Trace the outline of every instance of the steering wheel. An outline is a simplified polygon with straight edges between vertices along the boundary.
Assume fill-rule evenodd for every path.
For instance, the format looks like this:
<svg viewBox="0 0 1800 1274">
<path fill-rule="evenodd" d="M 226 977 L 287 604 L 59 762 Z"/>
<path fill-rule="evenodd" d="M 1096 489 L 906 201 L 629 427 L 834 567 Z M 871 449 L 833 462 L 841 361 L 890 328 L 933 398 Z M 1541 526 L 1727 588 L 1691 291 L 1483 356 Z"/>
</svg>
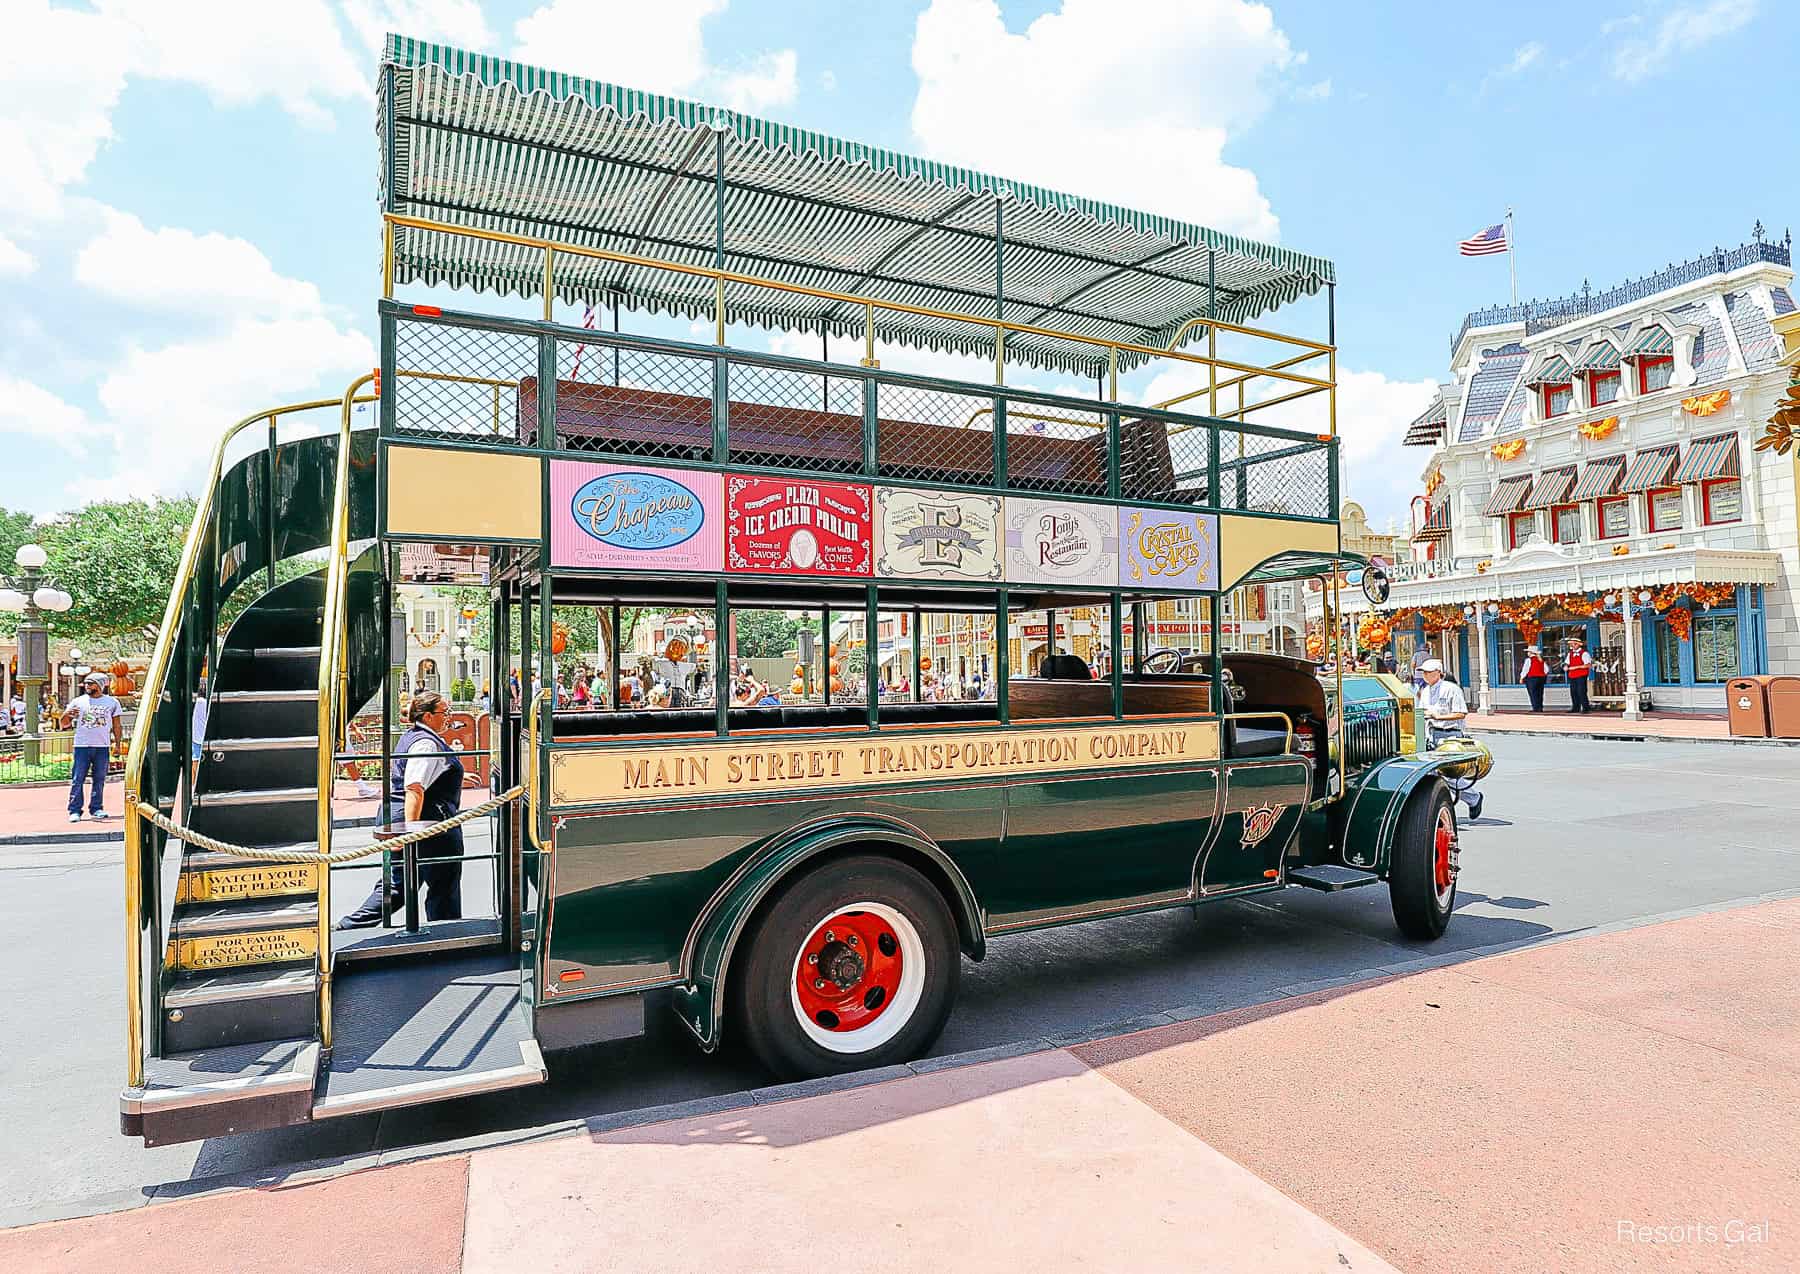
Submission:
<svg viewBox="0 0 1800 1274">
<path fill-rule="evenodd" d="M 1155 673 L 1169 673 L 1179 671 L 1182 661 L 1182 652 L 1173 648 L 1159 648 L 1146 655 L 1140 664 L 1144 670 Z"/>
</svg>

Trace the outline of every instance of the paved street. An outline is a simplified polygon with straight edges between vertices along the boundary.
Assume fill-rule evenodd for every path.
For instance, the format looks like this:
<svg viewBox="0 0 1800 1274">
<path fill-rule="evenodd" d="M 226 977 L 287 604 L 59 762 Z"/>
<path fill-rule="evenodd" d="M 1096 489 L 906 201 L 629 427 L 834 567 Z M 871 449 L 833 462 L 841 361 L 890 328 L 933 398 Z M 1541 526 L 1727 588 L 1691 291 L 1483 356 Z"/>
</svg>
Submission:
<svg viewBox="0 0 1800 1274">
<path fill-rule="evenodd" d="M 1488 786 L 1487 817 L 1466 832 L 1458 917 L 1445 941 L 1425 949 L 1400 941 L 1382 889 L 1327 896 L 1296 890 L 1279 897 L 1068 928 L 998 941 L 984 964 L 967 968 L 961 1001 L 938 1050 L 947 1054 L 1045 1037 L 1057 1042 L 1136 1019 L 1160 1022 L 1246 1006 L 1321 978 L 1374 975 L 1423 954 L 1471 952 L 1782 891 L 1800 891 L 1800 847 L 1791 812 L 1800 784 L 1786 749 L 1495 737 L 1498 767 Z M 553 1081 L 542 1088 L 150 1152 L 116 1134 L 116 1093 L 121 1081 L 120 904 L 116 845 L 0 850 L 0 920 L 21 951 L 0 977 L 11 1025 L 0 1048 L 0 1119 L 10 1134 L 0 1152 L 0 1221 L 10 1224 L 139 1200 L 151 1188 L 257 1170 L 276 1178 L 292 1166 L 318 1160 L 368 1162 L 384 1151 L 505 1130 L 522 1130 L 743 1089 L 767 1082 L 742 1058 L 706 1059 L 657 1011 L 647 1039 L 552 1059 Z"/>
</svg>

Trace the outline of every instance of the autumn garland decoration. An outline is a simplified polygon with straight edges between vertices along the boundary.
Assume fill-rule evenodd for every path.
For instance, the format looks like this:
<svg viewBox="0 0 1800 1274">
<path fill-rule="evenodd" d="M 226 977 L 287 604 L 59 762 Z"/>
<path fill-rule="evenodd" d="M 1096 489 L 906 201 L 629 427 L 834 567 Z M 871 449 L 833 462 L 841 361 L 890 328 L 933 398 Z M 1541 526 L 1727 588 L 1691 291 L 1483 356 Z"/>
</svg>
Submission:
<svg viewBox="0 0 1800 1274">
<path fill-rule="evenodd" d="M 1619 417 L 1611 416 L 1599 420 L 1584 422 L 1578 426 L 1578 430 L 1583 437 L 1595 441 L 1607 438 L 1619 428 Z"/>
<path fill-rule="evenodd" d="M 1495 458 L 1502 461 L 1512 461 L 1522 456 L 1526 448 L 1527 440 L 1522 437 L 1502 442 L 1496 442 L 1490 449 L 1491 455 Z"/>
</svg>

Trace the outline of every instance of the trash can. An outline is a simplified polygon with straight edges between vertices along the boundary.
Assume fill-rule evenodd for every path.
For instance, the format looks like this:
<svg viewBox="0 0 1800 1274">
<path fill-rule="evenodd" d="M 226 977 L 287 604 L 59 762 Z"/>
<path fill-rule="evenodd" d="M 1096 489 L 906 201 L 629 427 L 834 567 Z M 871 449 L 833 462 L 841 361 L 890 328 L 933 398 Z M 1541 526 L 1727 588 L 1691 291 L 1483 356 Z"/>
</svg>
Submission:
<svg viewBox="0 0 1800 1274">
<path fill-rule="evenodd" d="M 1776 675 L 1760 679 L 1765 681 L 1768 706 L 1769 736 L 1781 738 L 1800 738 L 1800 676 Z"/>
<path fill-rule="evenodd" d="M 1732 678 L 1726 685 L 1729 734 L 1736 737 L 1750 737 L 1765 738 L 1770 736 L 1770 718 L 1767 684 L 1772 678 L 1765 676 Z M 1800 678 L 1787 678 L 1796 682 L 1796 691 L 1800 691 Z M 1795 711 L 1800 714 L 1800 700 L 1797 699 Z"/>
</svg>

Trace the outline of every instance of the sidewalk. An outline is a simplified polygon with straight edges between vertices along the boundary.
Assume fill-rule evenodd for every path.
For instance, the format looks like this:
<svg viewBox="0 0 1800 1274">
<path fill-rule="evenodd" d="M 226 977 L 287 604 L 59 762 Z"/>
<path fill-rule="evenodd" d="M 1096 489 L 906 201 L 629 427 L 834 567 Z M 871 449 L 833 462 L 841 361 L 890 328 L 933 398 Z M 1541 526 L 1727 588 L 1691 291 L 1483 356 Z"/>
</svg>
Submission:
<svg viewBox="0 0 1800 1274">
<path fill-rule="evenodd" d="M 1548 710 L 1542 713 L 1515 710 L 1487 713 L 1471 712 L 1466 721 L 1472 730 L 1504 733 L 1609 738 L 1635 738 L 1736 743 L 1769 746 L 1800 746 L 1800 740 L 1733 738 L 1725 718 L 1676 713 L 1647 713 L 1639 721 L 1625 721 L 1618 712 L 1602 711 L 1578 715 L 1566 711 Z"/>
<path fill-rule="evenodd" d="M 165 1265 L 175 1252 L 184 1271 L 706 1271 L 1100 1270 L 1437 1271 L 1791 1270 L 1800 1267 L 1800 1125 L 1800 992 L 1786 959 L 1800 941 L 1800 898 L 1555 943 L 1311 994 L 1093 1042 L 917 1074 L 637 1127 L 594 1125 L 586 1132 L 359 1172 L 312 1184 L 248 1190 L 0 1232 L 0 1268 L 94 1271 Z"/>
<path fill-rule="evenodd" d="M 87 816 L 85 791 L 82 821 L 73 824 L 68 821 L 68 784 L 42 785 L 0 784 L 0 845 L 123 839 L 123 781 L 115 775 L 106 784 L 103 803 L 110 820 L 92 823 Z M 333 802 L 334 820 L 338 826 L 367 826 L 378 813 L 378 797 L 359 798 L 354 781 L 339 781 L 335 786 Z"/>
</svg>

